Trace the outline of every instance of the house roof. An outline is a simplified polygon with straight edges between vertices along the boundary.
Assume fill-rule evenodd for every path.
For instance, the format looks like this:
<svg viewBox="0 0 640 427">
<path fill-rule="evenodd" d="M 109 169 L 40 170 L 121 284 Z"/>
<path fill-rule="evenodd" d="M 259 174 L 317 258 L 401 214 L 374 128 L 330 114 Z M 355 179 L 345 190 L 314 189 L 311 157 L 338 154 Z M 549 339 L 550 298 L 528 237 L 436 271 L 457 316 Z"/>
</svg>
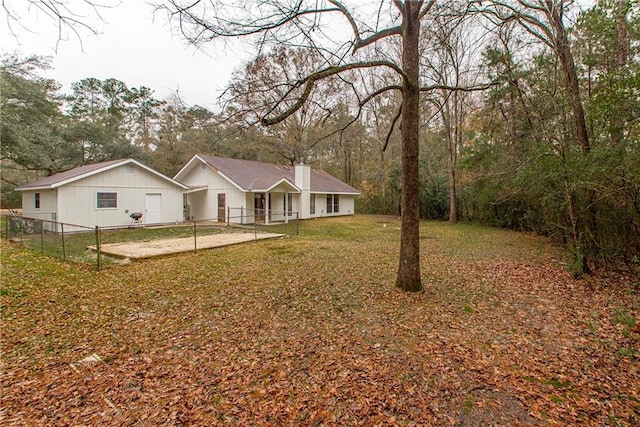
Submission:
<svg viewBox="0 0 640 427">
<path fill-rule="evenodd" d="M 313 169 L 311 171 L 311 193 L 327 193 L 350 194 L 360 194 L 360 192 L 351 186 L 343 182 L 324 171 Z"/>
<path fill-rule="evenodd" d="M 19 191 L 47 189 L 53 189 L 84 178 L 112 169 L 128 164 L 134 164 L 150 173 L 159 177 L 181 188 L 186 189 L 186 186 L 156 171 L 133 159 L 121 159 L 82 166 L 63 172 L 56 174 L 16 187 L 15 190 Z"/>
<path fill-rule="evenodd" d="M 300 190 L 295 183 L 295 167 L 241 159 L 235 159 L 206 155 L 195 155 L 173 179 L 179 179 L 184 172 L 190 169 L 190 165 L 195 161 L 202 162 L 213 168 L 219 173 L 243 191 L 250 192 L 260 192 L 267 191 L 284 182 L 299 192 Z M 311 169 L 310 179 L 311 193 L 317 193 L 361 194 L 356 189 L 323 171 Z"/>
</svg>

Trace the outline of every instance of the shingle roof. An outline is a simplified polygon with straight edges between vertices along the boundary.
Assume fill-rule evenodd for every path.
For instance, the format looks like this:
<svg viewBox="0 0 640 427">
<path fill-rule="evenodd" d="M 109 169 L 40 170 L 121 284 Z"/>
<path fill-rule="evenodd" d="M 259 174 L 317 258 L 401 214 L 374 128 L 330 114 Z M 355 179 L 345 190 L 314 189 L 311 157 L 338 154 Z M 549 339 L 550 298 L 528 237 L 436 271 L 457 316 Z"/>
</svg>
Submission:
<svg viewBox="0 0 640 427">
<path fill-rule="evenodd" d="M 140 163 L 132 159 L 120 159 L 82 166 L 63 172 L 59 173 L 16 187 L 16 191 L 20 191 L 34 189 L 46 189 L 55 188 L 61 185 L 98 173 L 103 170 L 107 170 L 113 167 L 117 167 L 124 164 L 133 163 L 179 186 L 186 188 L 183 184 L 179 183 Z"/>
<path fill-rule="evenodd" d="M 29 183 L 23 184 L 15 189 L 20 190 L 38 187 L 38 188 L 45 187 L 51 187 L 58 183 L 72 179 L 92 172 L 114 164 L 123 161 L 121 158 L 120 160 L 116 160 L 87 165 L 79 167 L 63 172 L 52 175 Z"/>
<path fill-rule="evenodd" d="M 226 177 L 243 189 L 248 191 L 259 190 L 263 190 L 270 187 L 285 178 L 291 178 L 291 182 L 294 182 L 294 167 L 284 167 L 272 164 L 249 160 L 225 158 L 221 157 L 205 155 L 199 155 L 199 157 L 215 168 Z"/>
<path fill-rule="evenodd" d="M 311 169 L 311 192 L 332 193 L 346 193 L 361 194 L 358 190 L 327 173 L 321 170 Z"/>
<path fill-rule="evenodd" d="M 250 160 L 236 159 L 205 155 L 197 155 L 203 160 L 237 185 L 246 191 L 263 191 L 271 187 L 284 179 L 288 180 L 291 184 L 295 184 L 295 167 L 291 166 L 278 165 Z M 311 169 L 311 192 L 318 193 L 336 193 L 359 194 L 358 190 L 323 171 Z"/>
</svg>

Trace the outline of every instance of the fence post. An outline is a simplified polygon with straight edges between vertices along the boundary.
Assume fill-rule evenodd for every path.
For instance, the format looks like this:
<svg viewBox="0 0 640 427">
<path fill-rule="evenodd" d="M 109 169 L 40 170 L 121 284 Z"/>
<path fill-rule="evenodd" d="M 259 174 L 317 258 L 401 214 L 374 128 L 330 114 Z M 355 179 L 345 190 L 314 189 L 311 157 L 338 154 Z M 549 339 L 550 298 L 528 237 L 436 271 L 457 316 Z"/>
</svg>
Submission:
<svg viewBox="0 0 640 427">
<path fill-rule="evenodd" d="M 24 217 L 21 216 L 20 219 L 20 237 L 21 245 L 24 246 L 24 230 L 25 224 Z"/>
<path fill-rule="evenodd" d="M 96 225 L 95 228 L 96 252 L 97 250 L 97 270 L 100 271 L 101 267 L 101 259 L 100 238 L 100 233 L 99 226 Z"/>
<path fill-rule="evenodd" d="M 296 212 L 296 235 L 299 235 L 299 212 Z"/>
<path fill-rule="evenodd" d="M 231 225 L 230 224 L 230 208 L 228 205 L 227 210 L 227 226 Z"/>
<path fill-rule="evenodd" d="M 41 253 L 44 253 L 44 221 L 40 221 L 41 235 Z M 34 224 L 36 224 L 35 221 Z"/>
<path fill-rule="evenodd" d="M 196 226 L 196 222 L 194 219 L 193 224 L 194 242 L 194 252 L 197 252 L 197 235 Z"/>
<path fill-rule="evenodd" d="M 60 223 L 61 230 L 62 246 L 63 255 L 63 259 L 66 259 L 66 251 L 64 233 L 64 223 Z M 57 229 L 57 226 L 56 227 Z"/>
</svg>

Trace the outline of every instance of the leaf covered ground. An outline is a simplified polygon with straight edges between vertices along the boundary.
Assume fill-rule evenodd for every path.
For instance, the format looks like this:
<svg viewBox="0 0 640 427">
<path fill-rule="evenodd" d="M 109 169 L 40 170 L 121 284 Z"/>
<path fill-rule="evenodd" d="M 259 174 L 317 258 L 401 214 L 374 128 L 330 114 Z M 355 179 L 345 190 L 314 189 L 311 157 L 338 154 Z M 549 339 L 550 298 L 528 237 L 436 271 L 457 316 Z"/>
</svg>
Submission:
<svg viewBox="0 0 640 427">
<path fill-rule="evenodd" d="M 2 241 L 2 389 L 0 393 L 0 425 L 409 425 L 638 425 L 640 421 L 640 327 L 640 282 L 637 276 L 604 275 L 576 280 L 568 273 L 561 250 L 542 238 L 506 231 L 472 226 L 427 222 L 421 224 L 422 270 L 425 292 L 408 294 L 394 287 L 400 231 L 396 218 L 359 216 L 302 222 L 300 236 L 155 259 L 97 272 L 83 266 L 44 257 Z"/>
</svg>

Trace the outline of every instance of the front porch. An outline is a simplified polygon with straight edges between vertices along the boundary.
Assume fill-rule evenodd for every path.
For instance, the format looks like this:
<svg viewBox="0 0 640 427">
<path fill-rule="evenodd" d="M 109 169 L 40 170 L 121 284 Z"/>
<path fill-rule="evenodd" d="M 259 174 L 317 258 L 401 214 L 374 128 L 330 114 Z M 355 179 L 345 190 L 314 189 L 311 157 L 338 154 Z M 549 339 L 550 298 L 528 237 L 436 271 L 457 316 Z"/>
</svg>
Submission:
<svg viewBox="0 0 640 427">
<path fill-rule="evenodd" d="M 301 191 L 288 180 L 284 179 L 265 191 L 241 191 L 235 188 L 213 189 L 206 186 L 194 186 L 184 193 L 184 204 L 185 220 L 202 220 L 217 221 L 222 223 L 245 224 L 258 224 L 287 223 L 300 217 L 299 212 L 301 205 Z"/>
<path fill-rule="evenodd" d="M 291 219 L 298 219 L 298 211 L 294 211 L 294 200 L 299 197 L 296 193 L 288 192 L 270 191 L 272 192 L 263 192 L 247 193 L 245 206 L 229 206 L 227 212 L 227 222 L 231 222 L 243 224 L 262 224 L 267 225 L 273 223 L 287 223 Z"/>
</svg>

